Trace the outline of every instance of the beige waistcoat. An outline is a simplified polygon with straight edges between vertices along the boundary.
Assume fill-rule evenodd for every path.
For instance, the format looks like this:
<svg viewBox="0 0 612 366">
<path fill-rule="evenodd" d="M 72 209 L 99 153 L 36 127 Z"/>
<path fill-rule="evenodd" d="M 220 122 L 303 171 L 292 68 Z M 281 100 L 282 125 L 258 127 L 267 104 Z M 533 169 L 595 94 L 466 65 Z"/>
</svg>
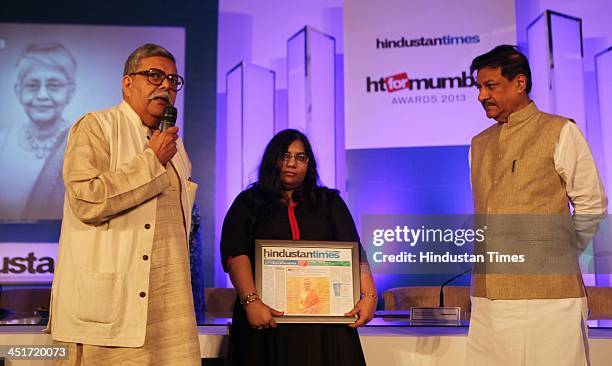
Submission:
<svg viewBox="0 0 612 366">
<path fill-rule="evenodd" d="M 525 250 L 530 259 L 535 259 L 542 271 L 534 271 L 532 267 L 520 273 L 529 266 L 518 264 L 509 272 L 496 271 L 493 265 L 476 266 L 472 279 L 472 292 L 474 296 L 492 299 L 545 299 L 579 297 L 585 296 L 584 288 L 576 257 L 570 255 L 558 260 L 555 255 L 563 256 L 573 250 L 575 236 L 570 218 L 569 203 L 563 180 L 555 170 L 554 153 L 561 129 L 569 119 L 541 112 L 532 103 L 518 112 L 511 114 L 507 123 L 497 123 L 473 138 L 471 145 L 471 178 L 474 202 L 474 210 L 479 222 L 490 225 L 487 240 L 497 249 L 503 248 L 504 244 L 511 243 L 516 250 Z M 563 269 L 557 268 L 557 260 L 563 262 Z"/>
</svg>

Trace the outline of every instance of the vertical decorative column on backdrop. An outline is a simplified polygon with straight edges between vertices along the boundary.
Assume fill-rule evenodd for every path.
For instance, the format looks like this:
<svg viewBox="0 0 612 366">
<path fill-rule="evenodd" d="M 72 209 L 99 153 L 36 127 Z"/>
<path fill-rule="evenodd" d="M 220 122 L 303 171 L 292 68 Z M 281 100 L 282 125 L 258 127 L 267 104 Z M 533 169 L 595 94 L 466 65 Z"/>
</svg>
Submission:
<svg viewBox="0 0 612 366">
<path fill-rule="evenodd" d="M 605 172 L 602 172 L 604 183 L 610 193 L 610 187 L 612 184 L 612 47 L 611 47 L 595 55 L 595 64 L 600 113 L 601 133 L 602 145 L 604 160 Z"/>
<path fill-rule="evenodd" d="M 540 110 L 551 113 L 573 118 L 586 136 L 587 128 L 586 121 L 582 37 L 582 20 L 578 18 L 547 10 L 532 22 L 527 28 L 529 61 L 532 71 L 533 87 L 531 96 Z"/>
<path fill-rule="evenodd" d="M 612 206 L 611 192 L 612 180 L 612 47 L 609 48 L 595 55 L 595 65 L 600 116 L 600 131 L 601 143 L 603 154 L 603 168 L 600 172 L 609 198 L 608 214 Z M 609 215 L 607 219 L 603 224 L 594 242 L 596 263 L 597 283 L 600 286 L 609 286 L 612 282 L 612 258 L 609 253 L 609 243 L 612 242 L 612 222 Z"/>
<path fill-rule="evenodd" d="M 226 119 L 225 125 L 218 125 L 218 144 L 223 147 L 218 151 L 217 162 L 217 173 L 222 176 L 217 182 L 217 214 L 221 216 L 216 221 L 217 244 L 219 239 L 223 217 L 238 194 L 250 184 L 257 180 L 257 173 L 261 157 L 266 145 L 274 134 L 275 75 L 274 71 L 246 62 L 241 62 L 226 73 L 226 90 L 227 96 Z M 216 244 L 215 257 L 220 258 L 218 246 Z M 226 284 L 231 287 L 228 277 L 219 276 L 225 279 Z M 223 273 L 219 265 L 215 265 L 221 271 L 218 275 Z"/>
<path fill-rule="evenodd" d="M 307 134 L 313 146 L 321 182 L 326 186 L 343 190 L 344 181 L 340 174 L 344 169 L 339 169 L 345 160 L 344 140 L 338 137 L 345 135 L 337 130 L 343 128 L 343 124 L 336 120 L 336 94 L 335 39 L 331 36 L 306 26 L 287 40 L 287 75 L 288 97 L 288 127 L 299 130 Z"/>
<path fill-rule="evenodd" d="M 274 134 L 274 110 L 275 72 L 249 63 L 241 62 L 227 73 L 226 77 L 227 93 L 227 116 L 226 135 L 224 143 L 226 156 L 225 168 L 226 186 L 227 190 L 226 199 L 228 209 L 235 197 L 250 184 L 257 180 L 257 170 L 264 148 Z"/>
</svg>

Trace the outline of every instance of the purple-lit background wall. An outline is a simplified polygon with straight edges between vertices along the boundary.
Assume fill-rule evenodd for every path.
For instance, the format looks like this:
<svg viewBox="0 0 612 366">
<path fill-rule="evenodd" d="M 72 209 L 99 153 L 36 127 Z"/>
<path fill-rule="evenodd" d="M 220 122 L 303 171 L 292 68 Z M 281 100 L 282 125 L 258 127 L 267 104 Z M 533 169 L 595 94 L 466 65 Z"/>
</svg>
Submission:
<svg viewBox="0 0 612 366">
<path fill-rule="evenodd" d="M 595 67 L 595 54 L 604 50 L 612 45 L 612 29 L 609 25 L 609 14 L 612 14 L 612 2 L 603 0 L 593 1 L 581 1 L 577 0 L 565 1 L 543 0 L 516 0 L 517 28 L 517 43 L 528 55 L 527 38 L 527 25 L 546 10 L 551 10 L 583 19 L 582 20 L 582 29 L 585 105 L 587 132 L 587 138 L 606 187 L 608 180 L 612 181 L 610 173 L 604 170 L 604 157 L 602 145 L 600 110 L 597 89 Z"/>
<path fill-rule="evenodd" d="M 529 56 L 530 50 L 527 44 L 527 29 L 529 24 L 540 15 L 547 10 L 578 18 L 582 20 L 582 80 L 567 74 L 556 73 L 559 82 L 573 87 L 562 88 L 564 92 L 569 93 L 569 97 L 577 98 L 575 103 L 571 103 L 571 107 L 575 107 L 579 104 L 583 103 L 584 116 L 582 121 L 576 121 L 581 128 L 589 143 L 603 182 L 607 188 L 612 180 L 612 171 L 609 164 L 611 158 L 604 154 L 604 145 L 612 143 L 612 134 L 603 134 L 600 103 L 610 104 L 610 100 L 602 100 L 598 95 L 595 61 L 595 55 L 612 45 L 612 29 L 607 25 L 606 14 L 612 13 L 612 3 L 605 1 L 563 1 L 563 2 L 544 0 L 536 1 L 516 0 L 517 16 L 517 38 L 518 44 Z M 585 275 L 585 283 L 589 285 L 610 286 L 610 274 L 600 273 L 596 268 L 608 268 L 608 264 L 600 262 L 604 259 L 596 258 L 595 269 L 596 275 Z M 572 32 L 568 29 L 558 28 L 552 32 L 553 44 L 560 41 L 574 42 Z M 594 241 L 594 245 L 601 247 L 609 245 L 610 236 L 605 236 Z M 605 227 L 599 231 L 605 231 L 610 229 Z M 567 116 L 578 119 L 576 115 Z M 564 112 L 557 110 L 558 114 Z M 543 51 L 539 48 L 536 52 Z M 608 164 L 606 169 L 606 159 Z"/>
<path fill-rule="evenodd" d="M 249 2 L 237 0 L 220 1 L 219 8 L 219 21 L 217 83 L 217 126 L 221 128 L 227 124 L 226 115 L 227 106 L 226 83 L 225 74 L 242 60 L 274 71 L 276 75 L 276 85 L 274 111 L 275 132 L 288 127 L 287 56 L 287 40 L 307 24 L 336 38 L 336 55 L 335 59 L 336 73 L 336 120 L 344 121 L 343 88 L 343 58 L 342 1 L 317 0 L 313 1 L 287 2 L 276 0 Z M 234 197 L 229 197 L 223 182 L 225 167 L 218 163 L 224 159 L 218 145 L 217 152 L 216 188 L 215 201 L 215 286 L 225 287 L 229 283 L 221 267 L 218 243 L 222 222 L 228 207 L 227 202 L 232 202 Z M 235 149 L 239 147 L 235 141 Z"/>
<path fill-rule="evenodd" d="M 132 50 L 153 38 L 161 45 L 169 49 L 177 60 L 178 72 L 184 76 L 185 64 L 185 28 L 157 27 L 130 27 L 19 24 L 1 23 L 0 28 L 0 38 L 2 42 L 0 64 L 0 78 L 3 82 L 0 91 L 0 95 L 6 115 L 0 123 L 0 127 L 7 127 L 27 118 L 12 89 L 16 78 L 15 64 L 19 56 L 29 44 L 44 44 L 59 42 L 73 54 L 77 64 L 75 79 L 77 89 L 71 102 L 66 108 L 64 117 L 69 121 L 75 121 L 86 112 L 110 107 L 121 102 L 121 77 L 125 60 Z M 184 94 L 177 94 L 176 108 L 184 112 Z M 184 116 L 179 114 L 177 122 L 182 130 Z M 95 34 L 96 42 L 92 43 L 90 37 Z M 95 88 L 95 98 L 92 92 Z M 113 49 L 112 53 L 107 51 Z"/>
<path fill-rule="evenodd" d="M 469 213 L 472 206 L 467 159 L 468 145 L 463 146 L 409 147 L 390 149 L 363 149 L 346 151 L 346 187 L 342 190 L 358 226 L 362 214 Z M 309 25 L 336 38 L 336 85 L 337 111 L 336 118 L 344 122 L 344 65 L 343 2 L 338 0 L 320 0 L 288 3 L 280 0 L 268 0 L 255 3 L 236 0 L 222 0 L 219 9 L 219 40 L 217 78 L 217 123 L 224 126 L 226 105 L 225 86 L 225 73 L 242 60 L 276 71 L 275 119 L 275 131 L 287 128 L 287 121 L 286 40 L 303 26 Z M 612 45 L 612 28 L 608 27 L 607 14 L 612 13 L 612 4 L 604 0 L 590 1 L 587 6 L 581 1 L 541 1 L 515 0 L 517 44 L 528 54 L 526 26 L 547 9 L 582 18 L 584 59 L 584 87 L 587 136 L 604 180 L 612 180 L 604 168 L 603 142 L 597 93 L 594 55 Z M 436 276 L 395 276 L 376 277 L 378 290 L 394 286 L 437 284 L 442 280 Z M 216 215 L 216 245 L 218 241 L 221 223 L 227 208 L 225 188 L 219 184 L 219 170 L 224 167 L 217 166 Z M 228 279 L 215 259 L 215 286 L 224 286 Z M 607 276 L 598 278 L 598 284 L 607 285 Z M 467 277 L 457 282 L 465 285 L 468 281 Z M 218 245 L 214 257 L 219 258 Z"/>
<path fill-rule="evenodd" d="M 0 252 L 3 258 L 27 258 L 31 252 L 35 258 L 57 258 L 57 236 L 55 231 L 49 232 L 21 212 L 33 190 L 32 183 L 43 170 L 34 158 L 32 150 L 19 148 L 23 142 L 18 131 L 23 131 L 32 123 L 14 90 L 16 84 L 25 82 L 18 79 L 17 61 L 27 47 L 60 44 L 74 57 L 76 68 L 72 82 L 75 86 L 74 96 L 68 103 L 62 115 L 68 126 L 90 111 L 106 109 L 118 104 L 122 99 L 121 78 L 126 57 L 135 49 L 153 38 L 172 52 L 176 59 L 178 74 L 185 75 L 185 29 L 181 27 L 158 27 L 20 24 L 1 22 L 0 27 L 0 39 L 2 43 L 0 50 L 0 98 L 5 117 L 0 122 L 0 151 L 12 159 L 5 159 L 0 165 L 4 173 L 0 181 L 0 188 L 3 196 L 0 200 L 0 219 L 2 226 L 0 238 Z M 34 273 L 6 270 L 0 272 L 0 283 L 50 283 L 53 278 L 52 264 L 44 270 Z M 46 60 L 33 64 L 25 74 L 40 72 L 47 77 L 54 77 L 44 67 L 44 62 L 50 63 L 51 55 Z M 26 235 L 5 235 L 12 229 L 6 224 L 32 225 Z M 49 106 L 55 98 L 62 100 L 55 94 L 43 92 L 37 95 L 37 103 Z M 184 115 L 184 94 L 178 94 L 175 104 Z M 54 221 L 61 219 L 61 200 L 53 210 L 58 212 L 58 216 L 47 218 Z M 184 119 L 182 115 L 176 122 L 182 131 Z M 52 165 L 45 156 L 44 161 L 59 172 L 62 167 Z M 93 36 L 96 40 L 95 44 L 91 42 Z M 50 185 L 56 182 L 46 182 Z"/>
<path fill-rule="evenodd" d="M 157 27 L 162 33 L 165 28 L 172 33 L 172 28 L 181 28 L 181 36 L 166 44 L 172 51 L 176 52 L 176 46 L 184 50 L 184 70 L 188 86 L 181 92 L 184 96 L 184 110 L 180 112 L 184 121 L 183 133 L 186 147 L 193 162 L 192 179 L 199 184 L 197 201 L 202 217 L 201 226 L 203 253 L 214 252 L 214 196 L 216 108 L 216 70 L 218 2 L 214 1 L 187 0 L 167 11 L 143 11 L 143 9 L 168 9 L 167 2 L 159 0 L 135 0 L 128 2 L 86 2 L 75 0 L 67 0 L 60 4 L 49 2 L 5 2 L 0 13 L 0 23 L 71 26 L 113 26 L 121 30 L 114 43 L 98 42 L 109 37 L 91 32 L 71 34 L 71 38 L 87 37 L 89 42 L 87 50 L 71 49 L 77 57 L 89 49 L 93 50 L 83 60 L 100 55 L 101 59 L 110 54 L 113 61 L 116 56 L 126 58 L 129 54 L 121 40 L 130 39 L 130 28 L 138 31 L 139 27 Z M 87 81 L 76 86 L 79 99 L 89 108 L 108 107 L 117 102 L 120 95 L 121 69 L 113 71 L 118 63 L 113 63 L 95 71 L 90 66 L 99 64 L 96 60 L 85 65 L 77 64 L 77 73 L 88 70 Z M 59 239 L 60 220 L 41 221 L 20 223 L 4 222 L 0 224 L 0 241 L 15 243 L 54 243 Z M 6 71 L 13 71 L 14 59 L 8 49 L 14 46 L 5 34 L 0 34 L 0 63 L 10 63 Z M 133 39 L 143 42 L 160 42 L 166 45 L 165 37 L 150 32 L 145 35 L 141 32 Z M 199 271 L 205 272 L 204 277 L 213 282 L 214 275 L 212 255 L 206 257 Z M 106 87 L 101 90 L 95 85 L 101 79 L 117 87 L 110 93 Z M 68 118 L 72 119 L 81 113 L 73 100 Z M 9 110 L 13 103 L 13 97 L 0 102 L 4 110 Z M 0 248 L 0 256 L 5 262 L 12 257 Z M 53 33 L 40 31 L 36 36 L 51 38 Z M 1 82 L 12 84 L 15 80 L 11 77 Z M 112 103 L 103 107 L 99 101 L 104 101 Z M 116 52 L 126 52 L 121 56 Z"/>
<path fill-rule="evenodd" d="M 476 88 L 458 85 L 441 87 L 437 78 L 469 76 L 469 64 L 474 57 L 501 43 L 515 43 L 514 3 L 510 0 L 494 2 L 472 0 L 464 2 L 434 1 L 389 2 L 373 10 L 368 1 L 353 1 L 345 3 L 345 90 L 347 150 L 347 185 L 348 203 L 357 224 L 370 261 L 374 263 L 375 247 L 371 245 L 372 233 L 365 230 L 364 216 L 375 214 L 398 215 L 423 214 L 464 214 L 472 212 L 471 193 L 469 187 L 468 145 L 472 136 L 490 125 L 476 99 Z M 382 266 L 372 266 L 378 292 L 394 287 L 421 285 L 438 285 L 454 275 L 432 265 L 431 274 L 418 274 L 409 270 L 411 263 L 403 263 L 404 274 L 388 274 Z M 367 81 L 398 74 L 405 71 L 410 79 L 431 78 L 436 87 L 413 86 L 412 90 L 374 90 Z M 433 38 L 443 36 L 461 38 L 467 41 L 417 47 L 385 48 L 379 46 L 380 40 Z M 478 11 L 492 15 L 467 22 Z M 464 276 L 453 284 L 467 284 L 470 276 Z M 472 81 L 466 78 L 466 85 Z"/>
</svg>

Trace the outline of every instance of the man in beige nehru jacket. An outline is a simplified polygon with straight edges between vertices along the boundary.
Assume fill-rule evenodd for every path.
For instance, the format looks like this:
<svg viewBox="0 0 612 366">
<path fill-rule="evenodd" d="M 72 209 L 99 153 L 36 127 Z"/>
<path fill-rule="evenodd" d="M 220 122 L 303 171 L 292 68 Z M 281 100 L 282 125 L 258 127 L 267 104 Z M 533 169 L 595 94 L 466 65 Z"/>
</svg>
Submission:
<svg viewBox="0 0 612 366">
<path fill-rule="evenodd" d="M 491 250 L 524 256 L 515 263 L 501 264 L 489 261 L 484 265 L 476 265 L 472 277 L 472 311 L 465 364 L 472 366 L 516 365 L 588 365 L 587 300 L 577 257 L 591 240 L 607 210 L 607 199 L 588 145 L 575 123 L 567 118 L 540 112 L 530 98 L 531 74 L 527 58 L 512 46 L 503 45 L 473 59 L 470 72 L 477 72 L 478 98 L 488 117 L 497 122 L 473 138 L 470 151 L 471 182 L 477 221 L 487 226 L 487 238 L 482 249 L 476 244 L 476 250 Z"/>
<path fill-rule="evenodd" d="M 87 114 L 75 123 L 69 134 L 63 167 L 63 176 L 66 190 L 58 258 L 52 289 L 51 314 L 48 328 L 55 343 L 68 347 L 69 359 L 55 362 L 61 365 L 201 365 L 190 277 L 188 239 L 192 208 L 197 185 L 190 180 L 191 165 L 175 126 L 162 132 L 158 129 L 165 107 L 174 104 L 177 93 L 183 86 L 183 77 L 178 76 L 174 56 L 161 46 L 146 44 L 132 52 L 126 62 L 122 79 L 123 102 L 113 108 Z"/>
</svg>

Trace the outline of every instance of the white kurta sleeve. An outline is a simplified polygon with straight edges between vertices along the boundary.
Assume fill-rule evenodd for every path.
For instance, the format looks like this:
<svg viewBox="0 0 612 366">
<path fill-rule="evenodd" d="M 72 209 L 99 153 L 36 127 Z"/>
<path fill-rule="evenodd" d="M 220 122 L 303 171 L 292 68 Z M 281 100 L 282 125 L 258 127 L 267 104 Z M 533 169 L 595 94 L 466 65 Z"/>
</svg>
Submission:
<svg viewBox="0 0 612 366">
<path fill-rule="evenodd" d="M 469 173 L 470 173 L 469 178 L 470 187 L 471 189 L 473 188 L 472 185 L 471 173 L 472 165 L 471 151 L 471 147 L 470 145 L 468 152 L 468 159 Z"/>
<path fill-rule="evenodd" d="M 568 197 L 574 209 L 573 221 L 578 243 L 581 248 L 585 248 L 596 232 L 600 222 L 606 216 L 608 203 L 605 191 L 587 142 L 575 123 L 568 121 L 562 129 L 555 149 L 554 160 L 556 170 L 565 183 Z"/>
</svg>

